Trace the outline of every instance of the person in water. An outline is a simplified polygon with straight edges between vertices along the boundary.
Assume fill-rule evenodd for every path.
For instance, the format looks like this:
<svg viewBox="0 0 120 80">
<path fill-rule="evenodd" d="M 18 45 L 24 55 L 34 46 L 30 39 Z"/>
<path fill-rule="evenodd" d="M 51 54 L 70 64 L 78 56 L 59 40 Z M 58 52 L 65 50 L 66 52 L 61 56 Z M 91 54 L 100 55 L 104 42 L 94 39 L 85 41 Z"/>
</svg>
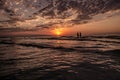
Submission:
<svg viewBox="0 0 120 80">
<path fill-rule="evenodd" d="M 79 33 L 77 31 L 77 38 L 79 38 Z"/>
<path fill-rule="evenodd" d="M 80 39 L 82 37 L 82 33 L 80 31 L 79 35 Z"/>
<path fill-rule="evenodd" d="M 80 32 L 79 34 L 77 31 L 77 38 L 81 38 L 82 37 L 82 33 Z"/>
</svg>

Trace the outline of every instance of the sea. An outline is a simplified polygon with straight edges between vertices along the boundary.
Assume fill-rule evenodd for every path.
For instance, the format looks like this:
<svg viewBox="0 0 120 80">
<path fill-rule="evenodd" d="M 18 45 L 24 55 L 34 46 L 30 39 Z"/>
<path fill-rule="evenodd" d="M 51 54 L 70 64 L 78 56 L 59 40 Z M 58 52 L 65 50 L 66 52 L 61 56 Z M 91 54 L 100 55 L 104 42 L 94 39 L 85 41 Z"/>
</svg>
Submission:
<svg viewBox="0 0 120 80">
<path fill-rule="evenodd" d="M 44 37 L 38 36 L 18 37 L 1 37 L 0 40 L 0 80 L 120 80 L 120 36 L 118 35 L 111 35 L 113 36 L 106 35 L 108 36 L 89 36 L 78 39 L 71 36 L 71 37 Z"/>
</svg>

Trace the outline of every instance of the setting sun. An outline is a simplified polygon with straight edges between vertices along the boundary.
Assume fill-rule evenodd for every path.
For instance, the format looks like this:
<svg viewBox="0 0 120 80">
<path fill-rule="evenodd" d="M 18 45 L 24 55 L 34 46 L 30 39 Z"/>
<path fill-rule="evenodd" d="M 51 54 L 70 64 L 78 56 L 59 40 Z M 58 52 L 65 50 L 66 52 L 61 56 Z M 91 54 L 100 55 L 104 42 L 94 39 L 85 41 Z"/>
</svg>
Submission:
<svg viewBox="0 0 120 80">
<path fill-rule="evenodd" d="M 61 35 L 61 32 L 60 31 L 56 31 L 56 35 Z"/>
<path fill-rule="evenodd" d="M 61 35 L 62 35 L 63 31 L 63 29 L 61 28 L 55 28 L 53 31 L 54 34 L 58 36 Z"/>
</svg>

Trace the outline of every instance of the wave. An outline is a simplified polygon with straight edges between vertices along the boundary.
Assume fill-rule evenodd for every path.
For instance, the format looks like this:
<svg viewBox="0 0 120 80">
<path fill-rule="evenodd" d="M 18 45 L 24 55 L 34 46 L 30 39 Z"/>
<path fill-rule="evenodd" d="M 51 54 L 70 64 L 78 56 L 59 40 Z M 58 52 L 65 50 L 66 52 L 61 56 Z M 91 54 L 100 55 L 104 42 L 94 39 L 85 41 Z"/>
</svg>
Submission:
<svg viewBox="0 0 120 80">
<path fill-rule="evenodd" d="M 75 49 L 73 48 L 67 48 L 62 46 L 58 46 L 56 47 L 52 45 L 46 44 L 29 44 L 21 43 L 17 45 L 19 45 L 28 47 L 32 47 L 43 48 L 41 49 L 45 48 L 57 50 L 60 50 L 68 52 L 75 51 Z"/>
<path fill-rule="evenodd" d="M 50 49 L 62 51 L 67 52 L 72 52 L 76 51 L 77 52 L 90 53 L 96 53 L 103 54 L 107 55 L 107 54 L 115 56 L 118 56 L 119 55 L 120 57 L 119 52 L 120 54 L 120 49 L 108 50 L 104 51 L 100 50 L 100 48 L 104 48 L 104 45 L 100 44 L 98 44 L 95 46 L 89 46 L 91 47 L 85 46 L 77 46 L 71 47 L 57 46 L 52 45 L 48 44 L 42 44 L 38 43 L 40 44 L 32 43 L 21 43 L 7 42 L 0 42 L 0 43 L 5 44 L 12 44 L 26 47 L 30 47 L 42 49 Z"/>
<path fill-rule="evenodd" d="M 66 45 L 69 45 L 69 44 L 69 42 L 66 43 L 62 45 L 57 45 L 57 46 L 51 43 L 46 43 L 48 42 L 43 43 L 39 42 L 41 43 L 36 43 L 36 40 L 38 39 L 31 40 L 31 38 L 29 43 L 29 39 L 28 37 L 28 42 L 25 41 L 25 39 L 19 39 L 24 41 L 19 43 L 14 41 L 10 38 L 6 39 L 6 38 L 2 40 L 1 38 L 0 43 L 0 44 L 15 45 L 23 46 L 26 47 L 30 47 L 42 49 L 49 49 L 62 51 L 67 52 L 72 52 L 76 51 L 76 52 L 91 53 L 96 53 L 107 54 L 111 55 L 109 54 L 119 55 L 120 51 L 120 49 L 116 48 L 112 48 L 104 51 L 103 49 L 109 46 L 113 46 L 118 47 L 120 46 L 118 44 L 120 43 L 119 39 L 118 41 L 119 36 L 115 36 L 114 38 L 118 38 L 114 40 L 113 39 L 109 39 L 110 37 L 113 38 L 113 36 L 112 37 L 107 35 L 107 37 L 105 36 L 104 35 L 101 39 L 98 35 L 98 37 L 92 36 L 94 37 L 90 37 L 78 39 L 68 39 L 67 37 L 67 41 L 71 41 L 69 40 L 74 41 L 84 41 L 83 42 L 83 44 L 85 40 L 87 43 L 85 43 L 84 47 L 83 45 L 81 45 L 82 42 L 79 44 L 78 42 L 77 45 L 75 43 L 74 46 L 69 46 L 69 47 L 67 46 L 66 48 Z M 93 41 L 98 42 L 100 43 L 94 44 L 93 43 L 95 42 Z M 91 44 L 90 45 L 89 47 L 89 44 L 87 45 L 85 44 L 89 43 Z M 52 39 L 48 39 L 46 40 L 50 40 Z M 63 40 L 65 39 L 64 37 Z M 54 41 L 49 41 L 52 42 Z M 72 44 L 70 44 L 71 45 L 74 45 Z M 92 44 L 91 43 L 92 42 L 93 42 Z M 113 45 L 114 44 L 116 45 Z"/>
</svg>

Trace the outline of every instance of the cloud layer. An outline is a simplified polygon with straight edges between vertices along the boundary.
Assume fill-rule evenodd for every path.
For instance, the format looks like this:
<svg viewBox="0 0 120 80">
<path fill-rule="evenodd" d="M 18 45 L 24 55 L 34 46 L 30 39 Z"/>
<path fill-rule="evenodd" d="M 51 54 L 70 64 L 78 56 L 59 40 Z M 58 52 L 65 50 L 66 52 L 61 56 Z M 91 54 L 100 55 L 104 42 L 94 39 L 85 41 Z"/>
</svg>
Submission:
<svg viewBox="0 0 120 80">
<path fill-rule="evenodd" d="M 83 23 L 87 23 L 94 19 L 94 16 L 101 14 L 103 14 L 103 16 L 101 17 L 108 16 L 106 17 L 113 16 L 113 14 L 120 13 L 120 0 L 31 0 L 0 0 L 0 30 L 3 31 L 1 30 L 5 31 L 5 29 L 8 29 L 13 31 L 23 30 L 28 30 L 38 28 L 49 28 L 54 27 L 58 25 L 67 25 L 65 24 L 73 25 L 77 25 Z"/>
</svg>

